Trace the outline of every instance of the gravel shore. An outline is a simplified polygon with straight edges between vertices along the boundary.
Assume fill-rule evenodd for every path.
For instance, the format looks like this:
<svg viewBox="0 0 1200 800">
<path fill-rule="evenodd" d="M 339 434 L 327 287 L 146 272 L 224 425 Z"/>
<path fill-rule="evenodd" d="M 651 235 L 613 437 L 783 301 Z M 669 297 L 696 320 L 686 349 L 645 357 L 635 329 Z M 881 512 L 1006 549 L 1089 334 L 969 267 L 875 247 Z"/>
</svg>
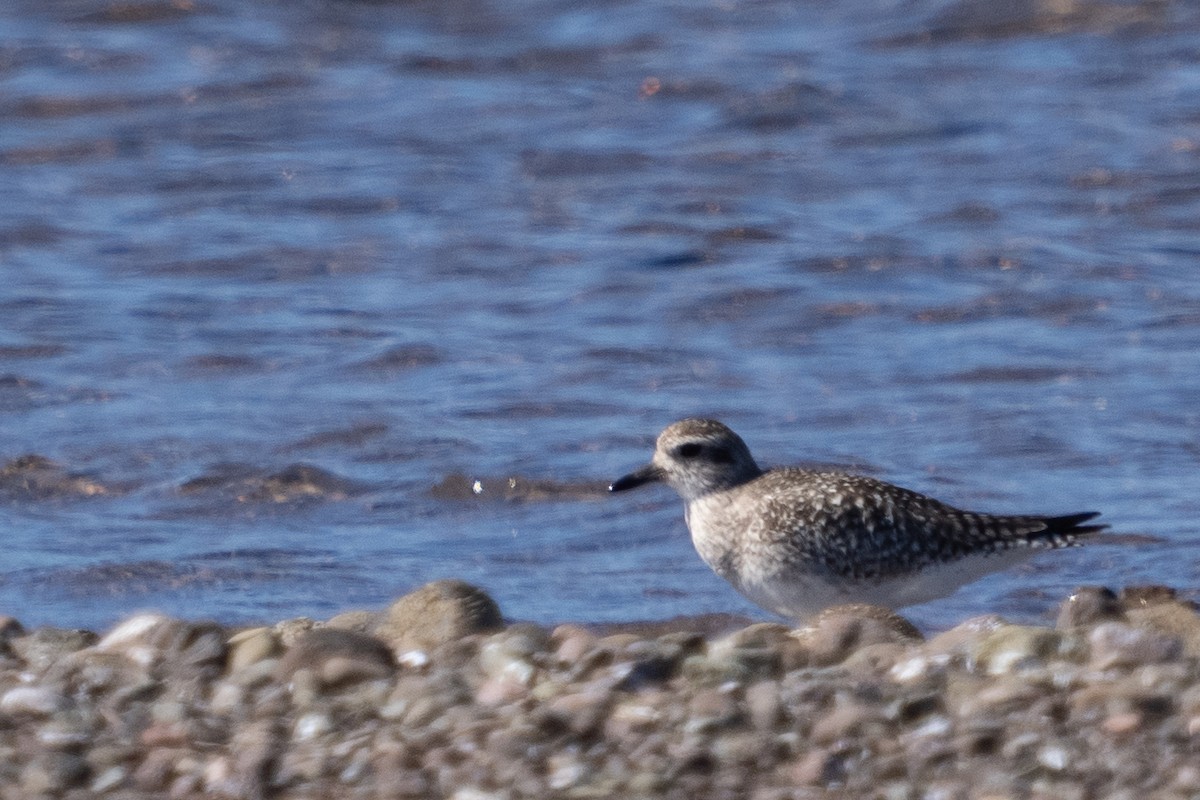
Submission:
<svg viewBox="0 0 1200 800">
<path fill-rule="evenodd" d="M 729 620 L 707 619 L 608 629 L 504 623 L 497 605 L 482 591 L 458 581 L 436 581 L 380 612 L 353 612 L 321 623 L 300 619 L 248 630 L 140 613 L 103 634 L 52 628 L 26 630 L 14 618 L 0 618 L 0 798 L 449 798 L 471 800 L 562 797 L 771 798 L 1188 798 L 1200 795 L 1200 615 L 1166 588 L 1081 589 L 1065 601 L 1053 628 L 1010 624 L 997 617 L 976 618 L 926 638 L 903 618 L 874 607 L 838 607 L 797 630 L 768 622 L 727 628 Z"/>
</svg>

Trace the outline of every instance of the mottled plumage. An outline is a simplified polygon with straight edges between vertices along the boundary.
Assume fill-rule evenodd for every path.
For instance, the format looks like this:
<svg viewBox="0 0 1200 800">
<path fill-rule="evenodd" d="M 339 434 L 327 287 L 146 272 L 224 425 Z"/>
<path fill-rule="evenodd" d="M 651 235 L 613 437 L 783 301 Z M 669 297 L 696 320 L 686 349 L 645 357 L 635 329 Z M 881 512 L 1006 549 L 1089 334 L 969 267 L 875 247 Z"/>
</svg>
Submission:
<svg viewBox="0 0 1200 800">
<path fill-rule="evenodd" d="M 707 564 L 755 603 L 785 617 L 801 618 L 838 603 L 869 603 L 897 608 L 941 597 L 984 575 L 1016 564 L 1037 550 L 1074 545 L 1078 537 L 1101 530 L 1106 526 L 1082 524 L 1099 515 L 1093 512 L 1051 517 L 1027 515 L 999 516 L 962 511 L 926 496 L 868 477 L 839 472 L 788 468 L 761 470 L 740 436 L 714 420 L 686 419 L 670 426 L 659 436 L 652 463 L 614 482 L 610 491 L 621 491 L 654 481 L 665 481 L 683 497 L 687 523 L 696 549 Z"/>
</svg>

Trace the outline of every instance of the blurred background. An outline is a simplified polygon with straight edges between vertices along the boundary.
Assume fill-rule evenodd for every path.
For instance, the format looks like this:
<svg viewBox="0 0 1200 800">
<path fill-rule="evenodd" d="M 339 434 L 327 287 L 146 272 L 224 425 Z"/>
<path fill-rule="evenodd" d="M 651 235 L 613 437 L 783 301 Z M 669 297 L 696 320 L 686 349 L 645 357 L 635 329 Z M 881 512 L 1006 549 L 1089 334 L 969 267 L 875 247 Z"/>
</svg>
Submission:
<svg viewBox="0 0 1200 800">
<path fill-rule="evenodd" d="M 739 431 L 763 464 L 823 464 L 859 470 L 979 511 L 1054 513 L 1099 509 L 1122 537 L 1038 559 L 911 612 L 932 627 L 984 612 L 1042 619 L 1075 585 L 1157 583 L 1196 589 L 1200 465 L 1200 9 L 1191 3 L 1084 0 L 763 0 L 758 2 L 214 0 L 7 0 L 0 11 L 0 610 L 28 624 L 103 626 L 139 608 L 236 623 L 377 606 L 430 579 L 455 576 L 484 586 L 514 620 L 598 622 L 729 611 L 766 619 L 710 572 L 690 547 L 678 498 L 662 487 L 608 498 L 606 483 L 648 459 L 657 431 L 684 415 L 715 415 Z"/>
</svg>

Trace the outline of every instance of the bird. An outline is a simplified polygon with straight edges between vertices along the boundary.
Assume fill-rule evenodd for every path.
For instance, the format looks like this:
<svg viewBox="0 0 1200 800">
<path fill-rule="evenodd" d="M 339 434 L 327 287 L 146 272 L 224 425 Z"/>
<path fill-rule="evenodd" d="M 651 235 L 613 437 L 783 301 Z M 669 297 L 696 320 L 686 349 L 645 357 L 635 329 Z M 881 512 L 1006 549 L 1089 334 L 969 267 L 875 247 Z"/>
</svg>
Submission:
<svg viewBox="0 0 1200 800">
<path fill-rule="evenodd" d="M 672 423 L 658 437 L 651 462 L 611 483 L 609 492 L 622 492 L 653 482 L 666 483 L 684 499 L 686 522 L 696 551 L 712 570 L 752 602 L 782 617 L 802 621 L 834 605 L 867 604 L 897 609 L 941 598 L 988 574 L 1011 567 L 1041 550 L 1068 547 L 1109 526 L 1087 523 L 1100 513 L 1086 512 L 1056 516 L 987 514 L 961 510 L 928 496 L 871 477 L 839 471 L 786 467 L 765 470 L 758 465 L 744 441 L 726 425 L 713 419 L 691 418 Z"/>
</svg>

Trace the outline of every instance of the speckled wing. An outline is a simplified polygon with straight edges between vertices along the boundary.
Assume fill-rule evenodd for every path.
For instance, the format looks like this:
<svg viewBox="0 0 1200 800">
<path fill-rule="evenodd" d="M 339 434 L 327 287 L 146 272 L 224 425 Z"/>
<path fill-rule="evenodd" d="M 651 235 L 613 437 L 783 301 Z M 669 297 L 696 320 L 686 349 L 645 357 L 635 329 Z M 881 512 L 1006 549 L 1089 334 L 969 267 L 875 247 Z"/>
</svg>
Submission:
<svg viewBox="0 0 1200 800">
<path fill-rule="evenodd" d="M 968 556 L 1003 552 L 1016 548 L 1051 549 L 1073 545 L 1078 537 L 1104 529 L 1105 525 L 1082 525 L 1099 514 L 1091 512 L 1055 517 L 1035 516 L 998 516 L 962 511 L 927 496 L 868 477 L 797 469 L 783 469 L 770 471 L 755 481 L 764 499 L 764 515 L 775 521 L 776 541 L 791 553 L 791 560 L 811 570 L 821 564 L 832 578 L 868 580 L 911 575 L 928 566 L 952 562 Z"/>
</svg>

